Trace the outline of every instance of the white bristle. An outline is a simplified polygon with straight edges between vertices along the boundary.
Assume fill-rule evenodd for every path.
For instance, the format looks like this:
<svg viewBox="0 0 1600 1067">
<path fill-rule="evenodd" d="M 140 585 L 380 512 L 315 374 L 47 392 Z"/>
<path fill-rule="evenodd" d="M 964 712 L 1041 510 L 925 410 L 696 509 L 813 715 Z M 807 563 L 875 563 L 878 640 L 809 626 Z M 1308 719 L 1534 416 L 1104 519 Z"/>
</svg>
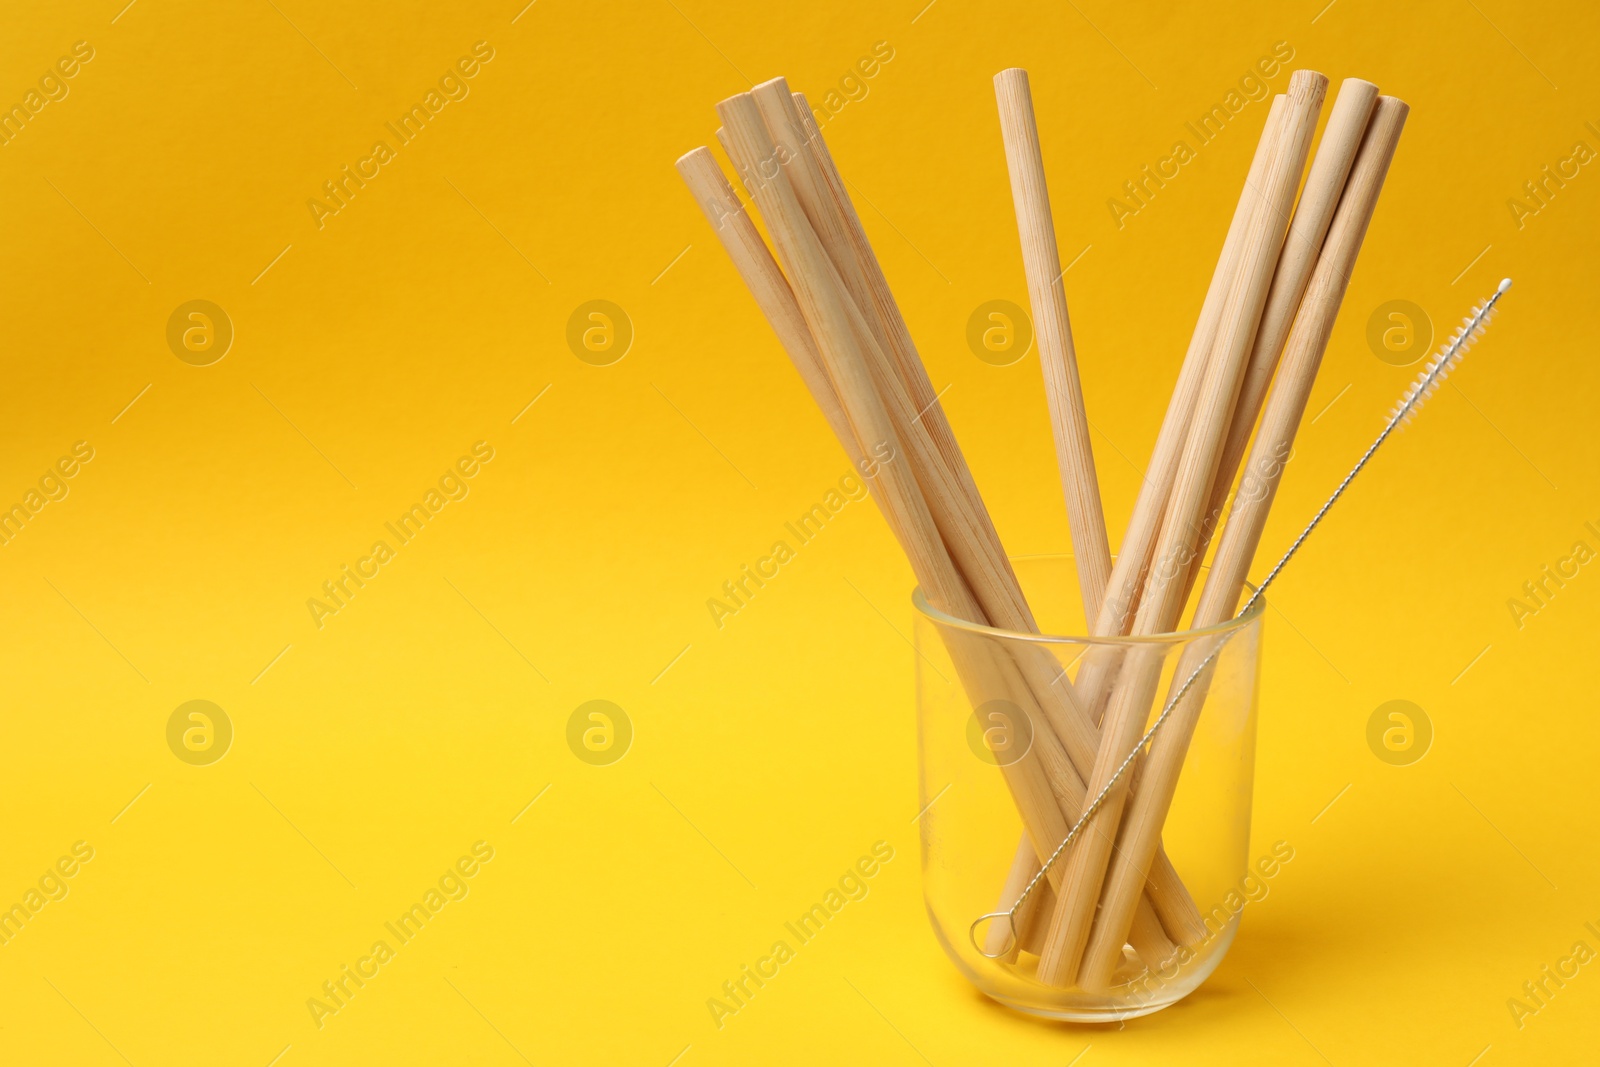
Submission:
<svg viewBox="0 0 1600 1067">
<path fill-rule="evenodd" d="M 1422 404 L 1435 393 L 1440 383 L 1454 370 L 1465 354 L 1481 336 L 1494 313 L 1494 302 L 1509 289 L 1512 281 L 1508 278 L 1501 282 L 1494 297 L 1484 304 L 1474 308 L 1472 313 L 1452 335 L 1449 341 L 1426 365 L 1423 371 L 1407 390 L 1390 413 L 1391 421 L 1398 420 L 1400 426 L 1408 425 Z"/>
</svg>

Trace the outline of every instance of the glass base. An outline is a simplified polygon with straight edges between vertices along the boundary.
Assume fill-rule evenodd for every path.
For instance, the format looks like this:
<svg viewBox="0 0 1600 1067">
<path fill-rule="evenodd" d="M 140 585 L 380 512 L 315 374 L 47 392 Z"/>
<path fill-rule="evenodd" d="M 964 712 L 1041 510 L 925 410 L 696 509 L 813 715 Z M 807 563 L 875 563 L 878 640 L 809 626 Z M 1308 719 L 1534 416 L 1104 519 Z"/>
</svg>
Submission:
<svg viewBox="0 0 1600 1067">
<path fill-rule="evenodd" d="M 1179 968 L 1171 978 L 1160 979 L 1150 988 L 1140 988 L 1141 981 L 1126 983 L 1103 994 L 1095 994 L 1080 990 L 1049 987 L 1030 980 L 1025 983 L 1008 982 L 1005 989 L 996 988 L 993 984 L 969 973 L 969 977 L 986 996 L 1005 1007 L 1029 1015 L 1062 1022 L 1093 1024 L 1117 1023 L 1155 1013 L 1180 1001 L 1201 985 L 1219 966 L 1237 932 L 1239 919 L 1237 915 L 1215 937 L 1204 945 L 1190 963 Z M 1126 950 L 1130 972 L 1141 976 L 1147 973 L 1130 949 Z"/>
</svg>

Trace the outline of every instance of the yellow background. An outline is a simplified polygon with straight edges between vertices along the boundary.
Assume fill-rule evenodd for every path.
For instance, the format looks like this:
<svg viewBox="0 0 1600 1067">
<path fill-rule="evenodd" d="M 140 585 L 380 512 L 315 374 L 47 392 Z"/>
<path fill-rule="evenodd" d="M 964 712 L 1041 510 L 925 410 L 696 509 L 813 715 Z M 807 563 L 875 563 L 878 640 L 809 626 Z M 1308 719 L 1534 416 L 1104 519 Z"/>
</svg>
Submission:
<svg viewBox="0 0 1600 1067">
<path fill-rule="evenodd" d="M 1600 581 L 1587 567 L 1519 631 L 1505 602 L 1599 523 L 1594 290 L 1600 179 L 1590 164 L 1519 230 L 1505 202 L 1582 140 L 1600 150 L 1592 8 L 1472 2 L 1203 5 L 896 3 L 359 4 L 75 1 L 7 7 L 0 42 L 0 100 L 17 101 L 79 39 L 96 55 L 0 154 L 6 347 L 0 503 L 17 502 L 76 440 L 96 455 L 0 554 L 5 613 L 0 905 L 19 899 L 80 839 L 96 854 L 0 953 L 0 1061 L 88 1064 L 733 1063 L 1551 1063 L 1592 1059 L 1600 966 L 1589 965 L 1519 1030 L 1505 1003 L 1600 924 L 1593 649 Z M 1104 203 L 1280 41 L 1334 80 L 1360 75 L 1412 103 L 1411 118 L 1317 385 L 1300 440 L 1262 549 L 1274 557 L 1368 440 L 1410 376 L 1368 350 L 1366 317 L 1388 299 L 1416 301 L 1442 333 L 1504 274 L 1518 281 L 1488 337 L 1410 430 L 1387 447 L 1276 589 L 1267 629 L 1252 856 L 1285 839 L 1296 849 L 1218 973 L 1186 1003 L 1120 1029 L 1055 1026 L 1007 1013 L 969 990 L 933 942 L 920 903 L 908 570 L 872 507 L 852 506 L 719 632 L 704 604 L 849 468 L 671 167 L 679 153 L 713 139 L 715 101 L 779 72 L 816 101 L 882 40 L 895 57 L 824 127 L 945 403 L 1012 554 L 1068 546 L 1035 358 L 994 368 L 965 347 L 972 308 L 1025 294 L 990 78 L 1010 64 L 1031 69 L 1064 262 L 1068 289 L 1110 528 L 1119 537 L 1266 107 L 1254 103 L 1120 231 Z M 704 1005 L 878 839 L 897 850 L 871 888 L 719 1031 Z M 479 439 L 496 449 L 470 488 L 319 631 L 305 604 Z M 480 839 L 496 850 L 470 887 L 319 1030 L 305 1004 Z M 319 231 L 306 204 L 481 39 L 495 50 L 469 87 Z M 572 309 L 595 297 L 621 304 L 637 332 L 627 357 L 607 368 L 580 363 L 564 341 Z M 168 315 L 197 297 L 224 307 L 237 336 L 220 363 L 190 367 L 167 349 Z M 1389 767 L 1366 747 L 1367 716 L 1402 697 L 1425 708 L 1437 735 L 1420 763 Z M 167 717 L 191 698 L 217 702 L 237 733 L 220 763 L 190 767 L 166 747 Z M 636 736 L 620 763 L 586 766 L 566 746 L 567 716 L 591 698 L 624 707 Z"/>
</svg>

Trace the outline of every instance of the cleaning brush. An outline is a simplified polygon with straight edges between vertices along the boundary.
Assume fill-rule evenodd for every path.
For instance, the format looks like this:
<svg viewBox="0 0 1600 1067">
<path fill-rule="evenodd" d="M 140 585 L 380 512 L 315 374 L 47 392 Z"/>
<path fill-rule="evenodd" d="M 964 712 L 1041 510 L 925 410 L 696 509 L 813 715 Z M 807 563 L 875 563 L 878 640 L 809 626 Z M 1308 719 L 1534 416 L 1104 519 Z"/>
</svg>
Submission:
<svg viewBox="0 0 1600 1067">
<path fill-rule="evenodd" d="M 1466 317 L 1443 350 L 1427 364 L 1424 371 L 1391 413 L 1391 420 L 1402 426 L 1409 423 L 1417 408 L 1434 393 L 1438 386 L 1460 361 L 1464 355 L 1483 333 L 1487 323 L 1494 313 L 1494 305 L 1512 284 L 1508 277 L 1502 281 L 1496 292 L 1483 306 L 1476 308 L 1471 316 Z"/>
<path fill-rule="evenodd" d="M 1318 524 L 1392 433 L 1411 418 L 1482 334 L 1499 300 L 1511 287 L 1511 279 L 1503 279 L 1495 293 L 1475 309 L 1402 396 L 1380 433 L 1373 441 L 1235 615 L 1236 620 L 1248 615 Z M 980 915 L 970 926 L 969 935 L 978 952 L 993 959 L 1006 955 L 1017 938 L 1015 916 L 1053 865 L 1082 831 L 1174 710 L 1216 660 L 1229 639 L 1241 630 L 1234 629 L 1221 636 L 1213 649 L 1184 680 L 1137 743 L 1133 747 L 1009 909 Z M 979 928 L 992 921 L 1005 919 L 1012 933 L 1001 952 L 989 951 L 979 936 Z"/>
</svg>

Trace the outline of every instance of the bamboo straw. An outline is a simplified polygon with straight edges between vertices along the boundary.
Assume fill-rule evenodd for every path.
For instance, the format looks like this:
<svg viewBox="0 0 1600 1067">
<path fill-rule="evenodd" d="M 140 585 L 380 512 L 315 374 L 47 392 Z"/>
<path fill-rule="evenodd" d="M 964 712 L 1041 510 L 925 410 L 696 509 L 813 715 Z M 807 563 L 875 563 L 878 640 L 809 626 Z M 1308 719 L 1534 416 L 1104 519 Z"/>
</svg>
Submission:
<svg viewBox="0 0 1600 1067">
<path fill-rule="evenodd" d="M 1409 109 L 1394 97 L 1381 97 L 1377 105 L 1290 332 L 1281 370 L 1272 386 L 1247 471 L 1255 472 L 1257 461 L 1282 457 L 1292 443 Z M 1142 870 L 1152 852 L 1173 796 L 1195 723 L 1205 699 L 1206 677 L 1193 686 L 1152 741 L 1139 787 L 1130 804 L 1101 902 L 1099 917 L 1082 966 L 1085 987 L 1096 988 L 1108 984 L 1120 953 L 1134 902 L 1145 880 Z M 1201 596 L 1194 623 L 1197 628 L 1218 624 L 1232 617 L 1282 474 L 1282 463 L 1255 479 L 1237 495 Z M 1188 677 L 1214 646 L 1189 648 L 1174 677 L 1174 684 Z"/>
<path fill-rule="evenodd" d="M 1040 361 L 1086 621 L 1093 621 L 1103 599 L 1111 568 L 1108 543 L 1063 282 L 1059 254 L 1027 71 L 1012 67 L 997 74 L 994 81 Z"/>
<path fill-rule="evenodd" d="M 1213 537 L 1293 321 L 1378 96 L 1377 85 L 1353 77 L 1344 81 L 1333 105 L 1294 214 L 1264 310 L 1205 513 L 1199 549 L 1189 565 L 1182 602 L 1186 604 L 1207 546 Z"/>
<path fill-rule="evenodd" d="M 1261 187 L 1274 146 L 1279 143 L 1289 98 L 1281 94 L 1274 99 L 1209 286 L 1143 482 L 1132 519 L 1119 550 L 1095 632 L 1102 635 L 1126 634 L 1142 588 L 1151 550 L 1158 533 L 1195 402 L 1215 338 L 1225 302 L 1237 271 L 1240 246 L 1260 198 L 1254 192 Z"/>
<path fill-rule="evenodd" d="M 1060 261 L 1027 72 L 1017 67 L 996 74 L 995 88 L 1046 395 L 1085 619 L 1092 621 L 1100 608 L 1110 570 L 1109 550 L 1065 296 Z M 1036 871 L 1034 846 L 1024 835 L 1001 896 L 1001 908 L 1009 906 Z M 1033 900 L 1012 918 L 1018 935 L 1012 946 L 1012 958 L 1028 939 L 1041 902 Z M 990 929 L 989 951 L 997 952 L 1011 932 L 997 924 Z"/>
<path fill-rule="evenodd" d="M 1198 528 L 1247 358 L 1280 252 L 1327 83 L 1322 74 L 1302 70 L 1291 76 L 1285 122 L 1273 148 L 1259 195 L 1262 207 L 1254 212 L 1240 244 L 1238 274 L 1224 304 L 1214 349 L 1203 379 L 1148 580 L 1135 617 L 1134 632 L 1143 636 L 1173 630 L 1177 620 L 1183 573 L 1194 551 Z M 1039 969 L 1040 980 L 1053 984 L 1071 983 L 1077 973 L 1127 792 L 1126 778 L 1115 783 L 1100 810 L 1066 856 L 1067 871 Z M 1127 658 L 1107 711 L 1090 794 L 1098 794 L 1139 737 L 1159 680 L 1163 649 L 1136 648 Z"/>
<path fill-rule="evenodd" d="M 780 305 L 794 302 L 795 296 L 777 269 L 750 220 L 713 161 L 703 149 L 681 158 L 679 167 L 696 198 L 769 318 L 775 324 L 786 324 L 779 334 L 789 351 L 810 386 L 815 375 L 808 375 L 809 353 L 814 346 L 787 328 L 801 313 L 798 307 L 787 309 Z M 1051 792 L 1063 811 L 1075 817 L 1083 805 L 1083 786 L 1049 728 L 1039 728 L 1040 718 L 1034 717 L 1037 757 Z M 1033 704 L 1030 686 L 1018 678 L 1006 684 L 1005 674 L 1016 670 L 1016 665 L 972 663 L 985 657 L 953 648 L 952 657 L 968 661 L 962 677 L 976 705 L 999 687 L 1027 713 Z M 1160 926 L 1145 920 L 1145 908 L 1140 908 L 1135 947 L 1151 962 L 1168 958 L 1172 945 L 1163 937 L 1151 937 L 1151 926 L 1159 936 Z M 1038 810 L 1029 813 L 1028 802 L 1037 805 L 1038 783 L 1033 781 L 1028 766 L 1010 773 L 1024 781 L 1011 785 L 1027 825 L 1050 819 Z M 1163 856 L 1158 854 L 1153 866 L 1175 896 L 1188 907 L 1198 924 L 1198 912 Z M 956 574 L 955 581 L 967 595 L 964 602 L 937 605 L 957 617 L 987 621 Z M 884 511 L 916 568 L 916 557 L 889 506 Z M 718 131 L 735 157 L 743 155 L 724 131 Z M 919 572 L 918 577 L 932 599 L 939 593 Z M 849 445 L 854 433 L 840 433 L 848 451 L 860 452 Z M 831 397 L 832 386 L 816 391 Z M 1042 833 L 1038 840 L 1060 839 Z M 1058 828 L 1064 836 L 1065 823 Z"/>
</svg>

